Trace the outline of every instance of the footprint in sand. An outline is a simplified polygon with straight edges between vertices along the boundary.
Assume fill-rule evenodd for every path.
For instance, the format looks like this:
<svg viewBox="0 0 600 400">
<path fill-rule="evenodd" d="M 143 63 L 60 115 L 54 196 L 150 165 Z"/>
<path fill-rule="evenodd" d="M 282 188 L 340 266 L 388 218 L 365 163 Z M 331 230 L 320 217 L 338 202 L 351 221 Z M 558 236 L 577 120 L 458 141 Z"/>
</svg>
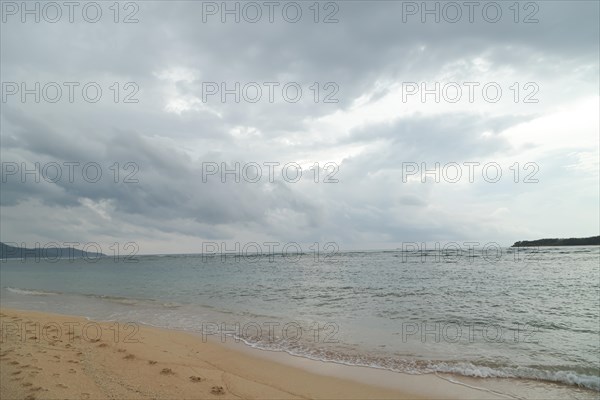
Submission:
<svg viewBox="0 0 600 400">
<path fill-rule="evenodd" d="M 211 393 L 215 395 L 220 395 L 225 394 L 225 392 L 222 386 L 213 386 L 211 389 Z"/>
<path fill-rule="evenodd" d="M 189 377 L 190 381 L 195 382 L 201 382 L 202 380 L 202 378 L 198 376 L 191 376 Z"/>
<path fill-rule="evenodd" d="M 76 360 L 68 360 L 68 363 L 73 363 L 77 364 L 80 362 Z"/>
<path fill-rule="evenodd" d="M 124 359 L 131 360 L 135 359 L 135 356 L 133 354 L 129 354 L 125 356 Z"/>
<path fill-rule="evenodd" d="M 24 387 L 29 387 L 33 385 L 33 384 L 29 382 L 25 382 L 21 385 Z"/>
<path fill-rule="evenodd" d="M 149 359 L 148 364 L 153 365 L 157 364 L 157 361 L 150 360 Z"/>
<path fill-rule="evenodd" d="M 61 383 L 60 383 L 55 386 L 61 388 L 65 389 L 69 387 Z"/>
<path fill-rule="evenodd" d="M 105 343 L 102 343 L 97 346 L 98 347 L 103 348 L 109 346 Z"/>
<path fill-rule="evenodd" d="M 71 373 L 76 373 L 76 370 L 71 368 L 71 370 L 70 368 L 68 372 Z"/>
<path fill-rule="evenodd" d="M 53 372 L 52 377 L 58 377 L 61 375 L 58 373 L 54 373 Z"/>
<path fill-rule="evenodd" d="M 17 361 L 12 361 L 7 364 L 13 365 L 17 365 L 20 363 Z"/>
<path fill-rule="evenodd" d="M 174 373 L 171 368 L 163 368 L 160 373 L 163 375 L 174 375 Z"/>
<path fill-rule="evenodd" d="M 21 374 L 22 371 L 15 371 L 17 372 L 13 372 L 12 375 L 16 375 Z"/>
</svg>

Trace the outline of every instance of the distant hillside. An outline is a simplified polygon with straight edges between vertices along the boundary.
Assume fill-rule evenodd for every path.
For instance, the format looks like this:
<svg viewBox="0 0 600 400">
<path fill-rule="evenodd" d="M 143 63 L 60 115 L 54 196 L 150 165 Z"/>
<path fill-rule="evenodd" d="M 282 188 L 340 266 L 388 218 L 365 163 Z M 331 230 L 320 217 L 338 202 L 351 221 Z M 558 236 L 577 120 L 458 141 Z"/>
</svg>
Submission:
<svg viewBox="0 0 600 400">
<path fill-rule="evenodd" d="M 43 258 L 47 259 L 66 258 L 79 258 L 83 257 L 94 258 L 105 256 L 103 253 L 89 252 L 84 251 L 74 248 L 58 248 L 49 246 L 46 248 L 41 247 L 37 248 L 28 248 L 11 246 L 4 243 L 0 242 L 0 259 L 26 258 L 29 259 L 39 259 Z"/>
<path fill-rule="evenodd" d="M 600 236 L 595 236 L 593 237 L 584 238 L 552 239 L 542 239 L 530 241 L 519 241 L 514 243 L 512 247 L 552 246 L 569 246 L 592 245 L 600 245 Z"/>
</svg>

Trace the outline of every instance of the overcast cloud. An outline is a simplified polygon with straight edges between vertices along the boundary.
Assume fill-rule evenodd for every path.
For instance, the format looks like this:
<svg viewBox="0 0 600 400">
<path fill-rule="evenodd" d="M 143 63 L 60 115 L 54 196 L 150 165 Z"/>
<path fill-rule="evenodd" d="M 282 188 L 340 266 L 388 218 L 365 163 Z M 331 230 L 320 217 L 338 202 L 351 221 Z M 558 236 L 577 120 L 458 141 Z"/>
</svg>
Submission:
<svg viewBox="0 0 600 400">
<path fill-rule="evenodd" d="M 60 241 L 139 243 L 140 253 L 201 252 L 202 242 L 337 242 L 340 248 L 397 248 L 404 242 L 466 241 L 497 242 L 506 246 L 523 239 L 598 235 L 599 223 L 599 3 L 594 1 L 553 1 L 521 2 L 518 17 L 508 1 L 495 3 L 503 12 L 498 22 L 490 22 L 496 11 L 480 1 L 470 22 L 467 8 L 460 1 L 462 16 L 455 24 L 446 20 L 456 15 L 446 2 L 437 3 L 442 14 L 439 24 L 431 14 L 423 24 L 418 3 L 383 1 L 320 2 L 319 23 L 314 23 L 314 1 L 297 3 L 304 13 L 296 24 L 282 18 L 283 1 L 274 10 L 274 23 L 268 22 L 268 8 L 259 0 L 263 16 L 255 23 L 208 13 L 222 2 L 162 1 L 122 2 L 117 24 L 110 2 L 97 2 L 104 14 L 96 24 L 85 21 L 78 7 L 70 24 L 66 6 L 60 21 L 47 23 L 42 12 L 39 24 L 31 14 L 22 22 L 21 2 L 2 2 L 1 36 L 1 153 L 3 172 L 0 195 L 1 241 L 27 243 Z M 223 184 L 220 174 L 205 176 L 209 167 L 228 165 L 256 163 L 262 166 L 262 178 L 255 183 L 229 175 Z M 454 82 L 461 84 L 462 98 L 454 103 L 455 85 L 439 100 L 406 94 L 423 82 L 432 88 Z M 243 86 L 255 81 L 237 104 L 233 96 L 207 95 L 212 83 Z M 62 166 L 62 177 L 51 182 L 20 173 L 23 164 L 32 170 L 37 162 L 55 177 L 52 162 Z M 53 104 L 54 89 L 21 98 L 21 83 L 31 88 L 56 81 L 63 88 L 62 97 Z M 420 173 L 408 174 L 424 163 L 431 169 L 448 165 L 437 184 L 431 174 L 423 184 Z M 90 81 L 102 87 L 102 97 L 95 104 L 82 98 L 81 88 Z M 101 167 L 102 177 L 95 183 L 82 178 L 82 165 L 93 162 Z M 282 176 L 283 164 L 298 163 L 304 173 L 296 183 Z M 296 82 L 303 90 L 298 102 L 285 101 L 282 86 Z M 491 82 L 503 92 L 497 103 L 485 99 L 481 87 Z M 494 172 L 482 177 L 483 164 L 500 165 L 503 176 L 493 184 Z M 462 179 L 452 184 L 454 163 L 461 165 Z M 77 82 L 72 103 L 64 82 Z M 272 181 L 264 163 L 277 162 Z M 251 103 L 257 85 L 262 89 L 262 99 Z M 116 81 L 120 93 L 117 103 L 110 88 Z M 474 101 L 470 101 L 466 82 L 473 82 Z M 73 180 L 68 178 L 68 162 L 75 162 Z M 470 162 L 475 171 L 471 183 L 466 175 Z M 138 23 L 122 22 L 132 12 Z M 273 103 L 265 82 L 273 82 Z M 319 163 L 318 183 L 311 165 Z M 245 173 L 253 177 L 256 168 L 248 166 Z M 323 23 L 329 14 L 339 22 Z M 314 83 L 319 87 L 318 103 L 315 99 Z M 127 95 L 138 103 L 124 103 Z M 115 162 L 120 172 L 115 183 Z M 520 173 L 515 183 L 515 162 Z M 286 95 L 296 96 L 293 86 Z"/>
</svg>

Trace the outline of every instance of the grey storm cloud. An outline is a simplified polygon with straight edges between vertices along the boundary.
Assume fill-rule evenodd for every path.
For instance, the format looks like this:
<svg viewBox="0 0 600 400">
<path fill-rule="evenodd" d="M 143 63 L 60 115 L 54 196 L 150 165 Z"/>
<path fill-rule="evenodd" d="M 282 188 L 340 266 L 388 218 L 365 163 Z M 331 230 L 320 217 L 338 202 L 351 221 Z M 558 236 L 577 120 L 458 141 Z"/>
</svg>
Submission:
<svg viewBox="0 0 600 400">
<path fill-rule="evenodd" d="M 217 14 L 203 21 L 203 1 L 139 2 L 138 24 L 113 23 L 109 11 L 101 22 L 22 23 L 15 16 L 2 23 L 1 52 L 2 82 L 18 82 L 98 82 L 104 90 L 101 101 L 20 102 L 18 94 L 1 103 L 1 157 L 3 163 L 97 162 L 108 176 L 112 164 L 136 163 L 138 184 L 116 184 L 107 178 L 97 182 L 22 182 L 13 176 L 3 182 L 0 197 L 3 241 L 56 236 L 59 224 L 78 219 L 90 236 L 119 237 L 142 242 L 172 241 L 194 238 L 252 240 L 256 237 L 303 241 L 336 241 L 349 245 L 393 243 L 404 240 L 451 240 L 477 235 L 510 241 L 517 234 L 557 234 L 540 214 L 521 230 L 513 222 L 523 216 L 522 207 L 531 207 L 567 181 L 591 191 L 599 184 L 560 162 L 567 159 L 576 164 L 593 158 L 597 143 L 573 144 L 568 157 L 555 157 L 543 139 L 524 144 L 508 132 L 521 129 L 598 94 L 598 2 L 535 1 L 537 23 L 521 23 L 535 9 L 522 7 L 516 24 L 508 3 L 502 3 L 503 16 L 497 24 L 484 21 L 479 7 L 471 24 L 464 13 L 459 23 L 420 21 L 420 14 L 403 16 L 407 6 L 424 2 L 356 1 L 338 2 L 337 23 L 314 23 L 308 7 L 313 2 L 300 2 L 305 13 L 298 23 L 262 20 L 257 23 L 221 23 Z M 507 75 L 556 83 L 540 90 L 540 107 L 455 108 L 432 112 L 425 109 L 379 118 L 376 111 L 356 123 L 348 123 L 362 106 L 375 106 L 394 95 L 394 83 L 439 79 L 462 81 L 485 78 L 502 80 Z M 546 183 L 528 190 L 502 182 L 494 187 L 480 181 L 464 187 L 403 183 L 402 162 L 428 163 L 496 159 L 530 161 L 532 151 L 539 151 Z M 297 162 L 307 166 L 319 161 L 321 178 L 328 173 L 322 160 L 337 161 L 339 184 L 312 183 L 313 172 L 306 168 L 300 181 L 292 184 L 277 176 L 274 182 L 203 182 L 203 163 Z M 220 101 L 218 94 L 202 102 L 207 82 L 235 84 L 278 82 L 276 102 Z M 112 83 L 122 84 L 133 81 L 138 89 L 136 103 L 113 102 Z M 298 103 L 283 101 L 279 88 L 287 82 L 299 82 L 304 94 Z M 323 103 L 326 83 L 336 84 L 335 103 Z M 578 227 L 564 219 L 553 229 L 574 232 Z M 503 226 L 496 217 L 506 209 L 515 214 Z M 315 103 L 310 86 L 318 82 L 321 96 Z M 46 211 L 54 216 L 47 220 L 32 217 Z M 576 204 L 576 189 L 563 207 Z M 573 123 L 573 138 L 585 135 Z M 597 206 L 585 209 L 598 216 Z"/>
</svg>

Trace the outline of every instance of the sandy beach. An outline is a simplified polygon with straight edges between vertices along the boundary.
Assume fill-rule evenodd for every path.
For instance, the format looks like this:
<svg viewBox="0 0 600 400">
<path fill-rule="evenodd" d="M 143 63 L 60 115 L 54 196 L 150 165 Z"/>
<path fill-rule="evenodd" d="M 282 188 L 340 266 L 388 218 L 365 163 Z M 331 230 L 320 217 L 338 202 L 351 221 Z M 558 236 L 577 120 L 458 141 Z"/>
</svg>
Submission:
<svg viewBox="0 0 600 400">
<path fill-rule="evenodd" d="M 115 325 L 108 323 L 94 323 L 82 318 L 2 309 L 3 342 L 1 352 L 1 398 L 6 399 L 43 398 L 71 398 L 94 399 L 108 398 L 137 399 L 153 398 L 164 399 L 258 398 L 262 399 L 305 398 L 415 398 L 407 394 L 314 374 L 295 368 L 256 358 L 189 334 L 140 326 L 138 331 L 134 333 L 135 328 L 119 326 L 120 336 L 115 340 Z M 82 327 L 89 324 L 84 335 Z M 74 327 L 69 336 L 69 326 Z M 60 336 L 56 326 L 61 328 Z"/>
<path fill-rule="evenodd" d="M 358 379 L 345 379 L 338 377 L 328 369 L 339 369 L 332 364 L 300 359 L 298 366 L 277 362 L 272 355 L 263 357 L 188 333 L 143 326 L 90 321 L 84 318 L 8 309 L 1 309 L 2 342 L 0 352 L 0 398 L 5 399 L 102 399 L 110 398 L 131 399 L 215 399 L 219 398 L 276 399 L 314 398 L 321 399 L 410 399 L 425 398 L 417 393 L 428 388 L 429 398 L 482 397 L 482 392 L 451 384 L 433 376 L 414 377 L 392 373 L 393 379 L 367 368 L 342 367 L 350 369 Z M 307 370 L 316 366 L 322 367 L 318 374 Z M 308 362 L 305 369 L 301 365 Z"/>
</svg>

